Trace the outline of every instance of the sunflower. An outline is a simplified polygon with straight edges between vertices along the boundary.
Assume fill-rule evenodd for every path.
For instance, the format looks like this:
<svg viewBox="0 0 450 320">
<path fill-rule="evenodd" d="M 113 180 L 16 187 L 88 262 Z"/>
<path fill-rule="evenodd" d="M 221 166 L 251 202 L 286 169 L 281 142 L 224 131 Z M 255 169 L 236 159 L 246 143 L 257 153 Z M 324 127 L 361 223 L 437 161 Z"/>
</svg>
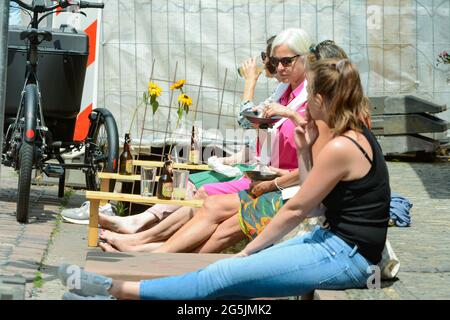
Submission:
<svg viewBox="0 0 450 320">
<path fill-rule="evenodd" d="M 149 82 L 148 89 L 148 94 L 151 96 L 159 97 L 161 95 L 162 89 L 156 84 L 152 82 Z"/>
<path fill-rule="evenodd" d="M 187 95 L 183 93 L 184 94 L 179 95 L 178 100 L 179 104 L 184 107 L 189 107 L 192 103 L 192 99 Z"/>
<path fill-rule="evenodd" d="M 179 80 L 170 87 L 171 90 L 180 89 L 183 87 L 186 82 L 186 80 Z"/>
</svg>

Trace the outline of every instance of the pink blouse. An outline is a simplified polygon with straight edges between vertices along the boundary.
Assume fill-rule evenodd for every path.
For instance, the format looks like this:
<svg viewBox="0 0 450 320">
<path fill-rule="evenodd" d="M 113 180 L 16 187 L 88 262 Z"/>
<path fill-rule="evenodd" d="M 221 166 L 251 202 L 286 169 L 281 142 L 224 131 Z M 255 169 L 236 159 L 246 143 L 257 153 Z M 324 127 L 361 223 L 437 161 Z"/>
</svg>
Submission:
<svg viewBox="0 0 450 320">
<path fill-rule="evenodd" d="M 271 166 L 287 170 L 294 170 L 298 168 L 298 164 L 294 134 L 295 125 L 292 121 L 288 119 L 278 128 L 278 144 L 276 148 L 278 150 L 271 150 Z M 244 176 L 238 180 L 208 184 L 202 186 L 208 195 L 236 194 L 240 191 L 249 189 L 251 180 Z M 279 103 L 286 106 L 301 93 L 304 88 L 304 83 L 301 83 L 293 92 L 289 86 L 284 95 L 280 99 Z M 295 110 L 304 117 L 307 104 L 306 101 Z M 257 150 L 261 149 L 257 140 Z"/>
</svg>

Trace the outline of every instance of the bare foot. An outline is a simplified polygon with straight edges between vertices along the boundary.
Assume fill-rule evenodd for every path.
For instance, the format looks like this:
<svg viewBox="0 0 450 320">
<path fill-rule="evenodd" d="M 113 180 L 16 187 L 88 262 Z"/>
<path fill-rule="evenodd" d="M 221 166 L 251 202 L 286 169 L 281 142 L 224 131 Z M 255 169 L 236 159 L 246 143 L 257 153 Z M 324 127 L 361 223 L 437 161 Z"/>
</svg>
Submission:
<svg viewBox="0 0 450 320">
<path fill-rule="evenodd" d="M 99 247 L 103 250 L 101 251 L 108 252 L 121 252 L 119 251 L 110 245 L 110 244 L 102 242 L 99 242 Z"/>
<path fill-rule="evenodd" d="M 102 230 L 99 235 L 100 239 L 106 242 L 115 248 L 119 251 L 124 252 L 129 252 L 134 251 L 133 247 L 141 244 L 137 239 L 136 235 L 132 234 L 121 234 L 113 232 L 106 230 Z"/>
</svg>

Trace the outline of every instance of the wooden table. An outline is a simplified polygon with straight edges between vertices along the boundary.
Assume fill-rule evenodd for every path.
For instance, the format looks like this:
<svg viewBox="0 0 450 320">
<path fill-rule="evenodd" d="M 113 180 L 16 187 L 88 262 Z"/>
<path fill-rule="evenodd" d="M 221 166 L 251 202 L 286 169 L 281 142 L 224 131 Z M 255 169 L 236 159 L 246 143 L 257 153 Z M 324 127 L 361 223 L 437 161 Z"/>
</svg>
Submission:
<svg viewBox="0 0 450 320">
<path fill-rule="evenodd" d="M 193 165 L 189 164 L 177 163 L 173 162 L 173 169 L 192 170 L 205 171 L 209 171 L 212 169 L 207 165 Z M 157 161 L 156 161 L 134 160 L 133 161 L 133 166 L 137 166 L 158 167 L 163 167 L 164 163 L 165 162 Z"/>
</svg>

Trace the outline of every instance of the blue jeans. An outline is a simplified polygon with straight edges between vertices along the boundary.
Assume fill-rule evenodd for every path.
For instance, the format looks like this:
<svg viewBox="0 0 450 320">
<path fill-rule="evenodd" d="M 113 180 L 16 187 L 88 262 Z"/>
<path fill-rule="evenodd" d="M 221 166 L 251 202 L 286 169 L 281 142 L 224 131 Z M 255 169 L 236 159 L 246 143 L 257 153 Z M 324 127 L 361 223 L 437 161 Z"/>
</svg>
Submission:
<svg viewBox="0 0 450 320">
<path fill-rule="evenodd" d="M 357 247 L 353 248 L 346 243 L 332 232 L 316 227 L 312 232 L 276 245 L 248 257 L 224 259 L 197 271 L 178 276 L 142 281 L 140 285 L 140 299 L 192 300 L 203 299 L 244 299 L 260 297 L 278 297 L 303 295 L 315 289 L 336 289 L 359 288 L 365 287 L 367 279 L 371 274 L 366 272 L 370 264 L 364 257 L 357 252 Z"/>
</svg>

